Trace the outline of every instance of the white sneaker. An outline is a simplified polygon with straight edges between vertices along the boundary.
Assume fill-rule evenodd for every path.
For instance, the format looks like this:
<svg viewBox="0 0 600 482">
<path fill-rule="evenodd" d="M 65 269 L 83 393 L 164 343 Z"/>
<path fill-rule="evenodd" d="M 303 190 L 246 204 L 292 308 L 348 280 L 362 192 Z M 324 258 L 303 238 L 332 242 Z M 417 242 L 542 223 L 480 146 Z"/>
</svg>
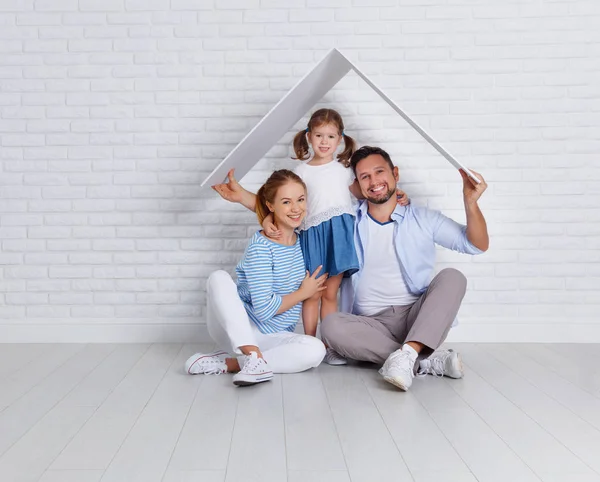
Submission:
<svg viewBox="0 0 600 482">
<path fill-rule="evenodd" d="M 415 361 L 411 357 L 409 352 L 398 349 L 391 354 L 386 360 L 379 373 L 383 376 L 384 380 L 394 385 L 404 391 L 408 390 L 412 384 L 414 376 L 413 370 Z"/>
<path fill-rule="evenodd" d="M 228 356 L 227 352 L 219 351 L 214 353 L 206 354 L 198 353 L 193 355 L 186 361 L 185 366 L 187 373 L 192 375 L 199 374 L 221 374 L 227 372 L 227 366 L 225 361 Z"/>
<path fill-rule="evenodd" d="M 451 349 L 447 350 L 442 350 L 435 352 L 427 359 L 421 360 L 419 364 L 418 376 L 423 376 L 430 374 L 439 377 L 446 376 L 452 378 L 458 379 L 464 376 L 462 361 L 459 354 Z"/>
<path fill-rule="evenodd" d="M 325 363 L 334 366 L 346 365 L 348 363 L 346 359 L 341 355 L 331 348 L 327 348 L 326 353 L 324 359 Z"/>
<path fill-rule="evenodd" d="M 273 377 L 273 373 L 265 360 L 258 357 L 256 352 L 252 352 L 250 356 L 247 356 L 244 364 L 240 372 L 234 375 L 233 379 L 233 383 L 238 386 L 245 386 L 252 385 L 263 382 L 270 381 Z"/>
</svg>

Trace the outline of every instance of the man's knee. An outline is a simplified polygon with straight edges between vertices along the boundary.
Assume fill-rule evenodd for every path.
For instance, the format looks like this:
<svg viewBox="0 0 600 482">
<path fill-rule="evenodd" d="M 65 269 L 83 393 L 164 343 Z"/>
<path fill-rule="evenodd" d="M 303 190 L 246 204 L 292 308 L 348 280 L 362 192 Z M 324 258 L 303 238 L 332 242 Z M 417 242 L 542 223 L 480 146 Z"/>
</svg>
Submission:
<svg viewBox="0 0 600 482">
<path fill-rule="evenodd" d="M 339 338 L 339 334 L 343 333 L 343 318 L 344 314 L 340 312 L 333 312 L 325 317 L 322 321 L 320 329 L 321 333 L 321 337 L 325 343 L 330 344 L 335 340 Z"/>
<path fill-rule="evenodd" d="M 443 282 L 449 286 L 456 288 L 458 292 L 464 294 L 466 291 L 467 283 L 467 279 L 463 273 L 458 270 L 454 268 L 445 268 L 439 272 L 437 276 L 441 282 Z"/>
</svg>

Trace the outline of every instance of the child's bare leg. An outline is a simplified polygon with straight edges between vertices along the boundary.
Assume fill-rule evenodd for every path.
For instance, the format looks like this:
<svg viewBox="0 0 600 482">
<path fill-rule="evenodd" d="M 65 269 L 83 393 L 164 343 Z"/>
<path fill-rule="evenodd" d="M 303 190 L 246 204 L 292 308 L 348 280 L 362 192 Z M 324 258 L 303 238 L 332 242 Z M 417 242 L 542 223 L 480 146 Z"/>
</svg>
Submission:
<svg viewBox="0 0 600 482">
<path fill-rule="evenodd" d="M 317 328 L 319 311 L 319 302 L 321 298 L 321 292 L 319 292 L 303 302 L 302 310 L 302 314 L 304 330 L 305 334 L 311 336 L 316 336 L 316 332 Z"/>
<path fill-rule="evenodd" d="M 339 274 L 328 279 L 326 283 L 326 288 L 323 293 L 321 304 L 321 309 L 320 313 L 321 317 L 321 321 L 325 319 L 325 317 L 334 312 L 338 311 L 337 298 L 338 291 L 344 274 Z M 327 354 L 325 358 L 326 363 L 333 365 L 341 365 L 346 364 L 346 360 L 327 346 Z"/>
<path fill-rule="evenodd" d="M 338 311 L 338 302 L 337 297 L 339 288 L 343 277 L 343 273 L 338 275 L 328 278 L 326 282 L 326 288 L 323 292 L 321 302 L 320 317 L 321 321 L 325 319 L 326 316 L 334 312 Z"/>
</svg>

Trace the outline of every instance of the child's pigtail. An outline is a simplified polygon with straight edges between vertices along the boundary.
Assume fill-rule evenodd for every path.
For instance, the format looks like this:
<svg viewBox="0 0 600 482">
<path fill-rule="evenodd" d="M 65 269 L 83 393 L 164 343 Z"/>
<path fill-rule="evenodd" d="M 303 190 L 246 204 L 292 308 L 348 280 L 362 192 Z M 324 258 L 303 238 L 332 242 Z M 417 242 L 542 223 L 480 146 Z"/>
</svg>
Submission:
<svg viewBox="0 0 600 482">
<path fill-rule="evenodd" d="M 293 146 L 296 157 L 292 158 L 303 161 L 309 159 L 309 146 L 306 137 L 308 130 L 302 130 L 295 135 L 293 142 Z"/>
<path fill-rule="evenodd" d="M 337 156 L 338 162 L 342 163 L 346 167 L 350 167 L 350 159 L 352 155 L 356 149 L 356 144 L 353 138 L 344 133 L 343 134 L 344 146 L 345 146 L 344 150 Z"/>
</svg>

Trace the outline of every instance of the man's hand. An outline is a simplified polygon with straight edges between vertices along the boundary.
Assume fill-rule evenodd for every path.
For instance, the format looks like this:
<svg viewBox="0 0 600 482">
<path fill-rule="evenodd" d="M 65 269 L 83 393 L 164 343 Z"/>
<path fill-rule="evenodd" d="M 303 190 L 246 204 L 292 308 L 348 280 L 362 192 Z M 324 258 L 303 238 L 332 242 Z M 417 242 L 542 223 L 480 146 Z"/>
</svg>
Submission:
<svg viewBox="0 0 600 482">
<path fill-rule="evenodd" d="M 234 175 L 234 169 L 230 169 L 227 175 L 228 182 L 215 185 L 211 186 L 222 198 L 228 201 L 233 202 L 242 203 L 243 194 L 244 190 L 235 178 Z"/>
<path fill-rule="evenodd" d="M 487 188 L 487 184 L 481 174 L 478 173 L 470 169 L 470 171 L 482 182 L 478 183 L 466 174 L 466 172 L 461 169 L 459 171 L 463 180 L 463 193 L 465 205 L 468 206 L 476 204 L 479 199 L 483 193 Z"/>
<path fill-rule="evenodd" d="M 466 216 L 467 224 L 466 234 L 469 241 L 480 250 L 485 251 L 489 248 L 489 238 L 486 221 L 477 203 L 482 194 L 487 188 L 487 184 L 481 175 L 474 171 L 470 171 L 481 181 L 478 183 L 468 176 L 463 170 L 459 170 L 463 180 L 463 192 Z"/>
<path fill-rule="evenodd" d="M 265 233 L 267 237 L 278 240 L 282 237 L 282 231 L 277 229 L 274 223 L 274 218 L 271 212 L 263 221 L 262 226 Z"/>
</svg>

